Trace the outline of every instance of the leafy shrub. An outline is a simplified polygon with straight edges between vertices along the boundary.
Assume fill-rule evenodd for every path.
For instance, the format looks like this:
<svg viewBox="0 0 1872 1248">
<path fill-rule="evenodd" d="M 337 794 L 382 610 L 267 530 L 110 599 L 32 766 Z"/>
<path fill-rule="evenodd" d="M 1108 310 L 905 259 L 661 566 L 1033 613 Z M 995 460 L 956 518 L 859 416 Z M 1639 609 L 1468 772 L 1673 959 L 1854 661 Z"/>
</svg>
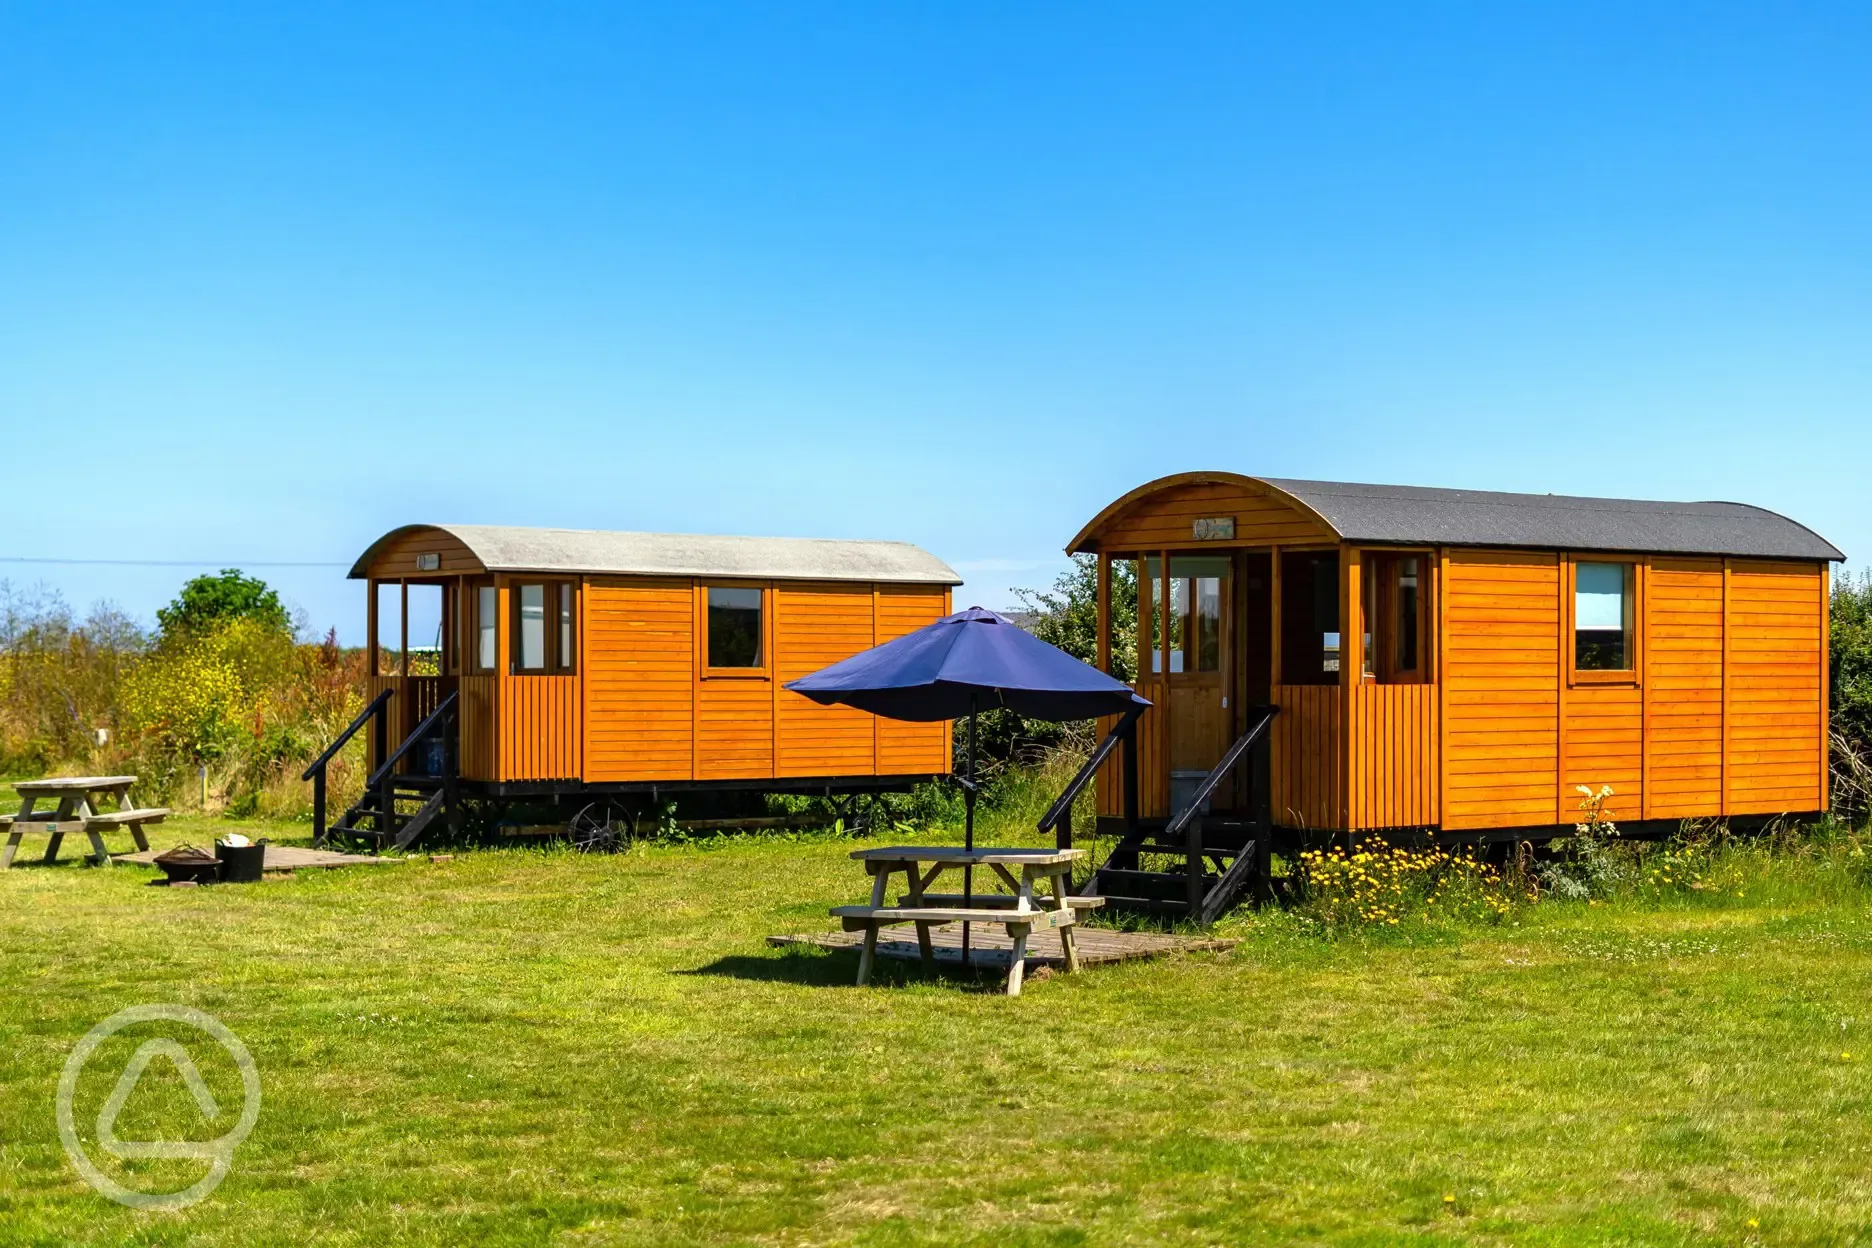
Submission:
<svg viewBox="0 0 1872 1248">
<path fill-rule="evenodd" d="M 1620 834 L 1607 804 L 1615 791 L 1608 785 L 1595 790 L 1581 784 L 1580 818 L 1571 837 L 1555 838 L 1548 847 L 1559 857 L 1541 864 L 1535 871 L 1540 885 L 1559 898 L 1577 900 L 1608 896 L 1632 877 L 1631 856 L 1620 851 L 1616 843 Z"/>
</svg>

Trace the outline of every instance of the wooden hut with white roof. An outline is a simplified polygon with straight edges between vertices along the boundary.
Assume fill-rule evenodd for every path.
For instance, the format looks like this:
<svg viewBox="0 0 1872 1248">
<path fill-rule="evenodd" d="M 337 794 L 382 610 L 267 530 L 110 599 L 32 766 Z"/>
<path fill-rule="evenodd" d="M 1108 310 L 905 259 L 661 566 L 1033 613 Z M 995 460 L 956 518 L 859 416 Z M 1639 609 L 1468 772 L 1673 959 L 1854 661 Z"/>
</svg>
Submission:
<svg viewBox="0 0 1872 1248">
<path fill-rule="evenodd" d="M 899 790 L 950 770 L 947 725 L 896 723 L 847 708 L 819 706 L 782 688 L 785 682 L 914 630 L 949 612 L 956 572 L 927 552 L 905 543 L 582 531 L 467 525 L 409 525 L 382 536 L 359 557 L 349 576 L 368 583 L 370 675 L 368 708 L 307 776 L 322 795 L 325 762 L 353 732 L 370 733 L 373 779 L 364 800 L 335 831 L 406 845 L 464 794 L 493 799 L 669 796 L 700 790 L 736 788 L 830 794 Z"/>
</svg>

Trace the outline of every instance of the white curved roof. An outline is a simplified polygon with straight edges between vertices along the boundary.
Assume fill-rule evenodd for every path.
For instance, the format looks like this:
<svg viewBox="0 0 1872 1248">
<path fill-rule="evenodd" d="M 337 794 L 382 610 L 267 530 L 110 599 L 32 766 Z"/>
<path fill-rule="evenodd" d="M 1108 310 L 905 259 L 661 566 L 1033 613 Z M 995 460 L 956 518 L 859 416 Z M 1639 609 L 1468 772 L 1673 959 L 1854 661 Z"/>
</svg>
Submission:
<svg viewBox="0 0 1872 1248">
<path fill-rule="evenodd" d="M 452 535 L 469 549 L 488 571 L 685 576 L 816 581 L 888 582 L 957 585 L 962 579 L 946 564 L 914 544 L 894 542 L 576 530 L 479 525 L 405 525 L 383 536 L 361 555 L 348 575 L 361 579 L 382 547 L 413 530 L 434 530 Z"/>
</svg>

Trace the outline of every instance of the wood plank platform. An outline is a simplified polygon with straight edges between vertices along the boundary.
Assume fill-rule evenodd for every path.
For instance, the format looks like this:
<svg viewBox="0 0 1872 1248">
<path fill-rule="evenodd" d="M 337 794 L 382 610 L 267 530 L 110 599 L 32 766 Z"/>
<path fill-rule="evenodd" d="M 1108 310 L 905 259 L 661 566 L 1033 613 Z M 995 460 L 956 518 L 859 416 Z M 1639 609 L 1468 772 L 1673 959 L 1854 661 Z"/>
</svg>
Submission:
<svg viewBox="0 0 1872 1248">
<path fill-rule="evenodd" d="M 1122 931 L 1078 925 L 1074 928 L 1081 965 L 1088 965 L 1154 958 L 1178 951 L 1227 951 L 1236 941 L 1145 932 Z M 971 925 L 971 965 L 1007 969 L 1013 944 L 999 923 Z M 821 932 L 767 937 L 769 946 L 814 945 L 830 950 L 859 949 L 863 932 Z M 1036 929 L 1028 938 L 1026 962 L 1030 968 L 1040 965 L 1063 968 L 1064 956 L 1057 931 Z M 885 929 L 879 932 L 876 955 L 918 962 L 921 957 L 914 929 Z M 948 964 L 961 963 L 961 925 L 953 924 L 932 929 L 930 936 L 938 962 Z"/>
<path fill-rule="evenodd" d="M 388 858 L 290 846 L 277 846 L 268 844 L 262 866 L 265 872 L 288 872 L 301 869 L 324 869 L 358 865 L 382 865 L 402 861 L 398 858 Z M 114 862 L 148 866 L 153 866 L 158 849 L 112 856 Z"/>
</svg>

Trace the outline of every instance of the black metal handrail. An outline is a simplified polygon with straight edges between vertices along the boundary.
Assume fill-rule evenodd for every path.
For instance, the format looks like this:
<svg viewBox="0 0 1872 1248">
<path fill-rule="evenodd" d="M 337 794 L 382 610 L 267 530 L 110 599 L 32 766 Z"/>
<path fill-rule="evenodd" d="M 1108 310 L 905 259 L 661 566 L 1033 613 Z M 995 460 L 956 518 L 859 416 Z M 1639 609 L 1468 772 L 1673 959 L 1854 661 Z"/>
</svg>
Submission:
<svg viewBox="0 0 1872 1248">
<path fill-rule="evenodd" d="M 1174 845 L 1180 835 L 1185 842 L 1186 913 L 1199 922 L 1206 923 L 1204 859 L 1204 806 L 1224 778 L 1234 769 L 1265 734 L 1279 708 L 1270 704 L 1253 707 L 1250 713 L 1258 716 L 1228 749 L 1196 789 L 1184 809 L 1174 814 L 1164 829 L 1162 842 Z M 1264 820 L 1258 820 L 1254 858 L 1257 864 L 1265 861 L 1265 840 L 1269 831 Z M 1240 868 L 1243 859 L 1238 857 L 1235 867 Z"/>
<path fill-rule="evenodd" d="M 392 774 L 397 764 L 405 757 L 418 741 L 426 737 L 453 715 L 459 691 L 451 691 L 421 723 L 415 728 L 366 781 L 366 788 L 376 787 Z"/>
<path fill-rule="evenodd" d="M 307 768 L 302 774 L 302 780 L 313 780 L 315 773 L 322 772 L 329 762 L 342 748 L 394 695 L 394 689 L 386 688 L 378 694 Z"/>
<path fill-rule="evenodd" d="M 1259 712 L 1259 718 L 1233 743 L 1195 791 L 1192 798 L 1182 811 L 1176 813 L 1163 831 L 1164 842 L 1172 841 L 1196 815 L 1230 771 L 1265 732 L 1279 710 L 1278 706 L 1262 705 L 1251 709 L 1251 714 Z"/>
<path fill-rule="evenodd" d="M 379 693 L 308 767 L 302 774 L 302 780 L 311 780 L 314 786 L 313 800 L 314 844 L 323 845 L 327 832 L 327 767 L 331 760 L 365 724 L 375 720 L 378 752 L 382 752 L 386 731 L 383 709 L 395 694 L 394 688 L 386 688 Z"/>
<path fill-rule="evenodd" d="M 1120 743 L 1131 734 L 1147 706 L 1134 705 L 1124 713 L 1067 786 L 1038 822 L 1038 830 L 1042 833 L 1052 831 L 1064 824 L 1065 841 L 1061 848 L 1070 848 L 1071 828 L 1071 810 L 1076 800 Z"/>
</svg>

